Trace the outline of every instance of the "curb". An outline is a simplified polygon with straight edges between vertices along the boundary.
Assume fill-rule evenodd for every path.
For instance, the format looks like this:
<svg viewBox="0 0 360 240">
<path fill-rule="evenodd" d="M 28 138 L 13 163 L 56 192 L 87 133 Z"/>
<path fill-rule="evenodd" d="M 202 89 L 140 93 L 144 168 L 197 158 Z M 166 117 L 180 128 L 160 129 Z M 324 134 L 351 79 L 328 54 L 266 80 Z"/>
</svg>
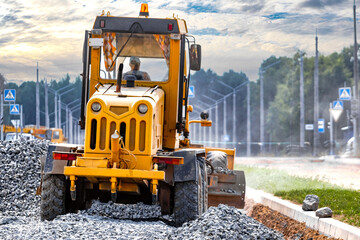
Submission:
<svg viewBox="0 0 360 240">
<path fill-rule="evenodd" d="M 319 158 L 320 159 L 326 161 L 324 162 L 340 163 L 352 165 L 360 165 L 360 159 L 358 158 L 346 158 L 333 155 L 327 155 Z"/>
<path fill-rule="evenodd" d="M 306 226 L 319 231 L 322 234 L 336 238 L 341 238 L 345 240 L 360 240 L 360 229 L 331 218 L 319 218 L 315 216 L 315 211 L 303 211 L 301 206 L 297 205 L 285 200 L 283 200 L 268 193 L 248 187 L 246 187 L 246 197 L 252 199 L 255 203 L 260 203 L 287 216 L 300 222 L 305 222 Z"/>
</svg>

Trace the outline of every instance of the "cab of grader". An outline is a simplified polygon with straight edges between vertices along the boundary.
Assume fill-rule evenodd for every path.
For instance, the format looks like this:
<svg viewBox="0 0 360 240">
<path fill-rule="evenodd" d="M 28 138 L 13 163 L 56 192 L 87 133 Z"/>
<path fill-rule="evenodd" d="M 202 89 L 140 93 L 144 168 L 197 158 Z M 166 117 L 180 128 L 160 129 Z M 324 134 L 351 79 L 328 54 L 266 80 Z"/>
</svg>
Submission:
<svg viewBox="0 0 360 240">
<path fill-rule="evenodd" d="M 188 103 L 188 92 L 190 80 L 190 70 L 200 70 L 201 47 L 195 43 L 195 38 L 188 34 L 186 22 L 178 18 L 157 19 L 148 17 L 147 4 L 142 4 L 139 17 L 116 17 L 103 14 L 97 17 L 91 31 L 86 31 L 83 52 L 83 73 L 82 102 L 80 125 L 85 131 L 85 145 L 74 145 L 64 144 L 50 145 L 47 156 L 42 159 L 41 200 L 41 220 L 52 220 L 58 215 L 85 209 L 91 206 L 91 200 L 98 199 L 102 202 L 160 204 L 162 214 L 174 214 L 174 221 L 178 225 L 198 217 L 210 206 L 223 202 L 239 207 L 244 206 L 245 182 L 243 173 L 222 174 L 213 172 L 214 167 L 205 157 L 216 152 L 198 145 L 191 145 L 189 138 L 189 123 L 189 112 L 193 108 Z M 223 149 L 229 156 L 228 168 L 233 164 L 234 150 Z M 205 126 L 212 126 L 205 116 L 199 123 Z M 233 192 L 226 188 L 236 189 Z"/>
</svg>

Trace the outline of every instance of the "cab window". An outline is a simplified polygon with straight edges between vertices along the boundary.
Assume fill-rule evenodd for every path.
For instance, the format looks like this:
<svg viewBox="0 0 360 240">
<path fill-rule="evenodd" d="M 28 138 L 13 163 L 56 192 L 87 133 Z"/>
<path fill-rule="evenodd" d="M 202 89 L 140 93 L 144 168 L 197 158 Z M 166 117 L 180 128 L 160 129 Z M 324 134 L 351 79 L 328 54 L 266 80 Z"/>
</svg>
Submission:
<svg viewBox="0 0 360 240">
<path fill-rule="evenodd" d="M 103 33 L 104 43 L 101 52 L 100 77 L 103 79 L 117 79 L 117 73 L 120 63 L 123 63 L 123 79 L 128 75 L 133 75 L 137 78 L 134 80 L 155 81 L 168 81 L 168 75 L 170 56 L 170 35 L 150 34 L 140 34 L 120 33 L 115 33 L 107 32 Z"/>
<path fill-rule="evenodd" d="M 59 139 L 60 138 L 60 134 L 59 131 L 53 131 L 53 139 Z"/>
<path fill-rule="evenodd" d="M 45 134 L 45 136 L 46 140 L 51 140 L 52 136 L 52 130 L 47 130 Z"/>
</svg>

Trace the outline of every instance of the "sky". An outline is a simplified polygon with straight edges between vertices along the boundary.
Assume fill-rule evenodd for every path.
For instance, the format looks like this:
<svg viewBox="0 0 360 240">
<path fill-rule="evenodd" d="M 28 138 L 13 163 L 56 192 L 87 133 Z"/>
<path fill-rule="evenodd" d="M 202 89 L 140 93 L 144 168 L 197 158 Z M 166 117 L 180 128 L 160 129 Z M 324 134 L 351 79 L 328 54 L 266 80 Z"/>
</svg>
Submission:
<svg viewBox="0 0 360 240">
<path fill-rule="evenodd" d="M 305 51 L 308 56 L 313 56 L 315 52 L 315 34 L 317 29 L 319 40 L 319 53 L 325 55 L 338 51 L 353 44 L 353 0 L 181 0 L 148 0 L 150 17 L 163 18 L 176 16 L 186 20 L 189 33 L 196 37 L 196 42 L 202 45 L 202 68 L 206 70 L 210 69 L 220 75 L 231 69 L 237 72 L 243 71 L 253 82 L 258 78 L 258 70 L 262 62 L 270 56 L 293 56 L 298 50 Z M 7 81 L 20 84 L 24 81 L 36 81 L 36 65 L 39 64 L 39 79 L 60 80 L 65 74 L 69 73 L 72 80 L 82 72 L 82 48 L 85 30 L 91 30 L 95 18 L 104 10 L 114 16 L 134 17 L 138 16 L 141 3 L 147 1 L 131 0 L 111 0 L 105 1 L 89 0 L 0 0 L 0 73 L 4 75 Z M 360 0 L 355 3 L 360 4 Z"/>
</svg>

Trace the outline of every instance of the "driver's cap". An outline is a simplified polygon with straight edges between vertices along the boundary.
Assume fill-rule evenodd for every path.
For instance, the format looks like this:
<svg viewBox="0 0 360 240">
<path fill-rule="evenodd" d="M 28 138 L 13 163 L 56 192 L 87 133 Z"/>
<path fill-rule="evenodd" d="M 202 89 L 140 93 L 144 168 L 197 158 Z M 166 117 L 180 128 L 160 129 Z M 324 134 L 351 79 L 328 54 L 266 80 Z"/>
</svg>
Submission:
<svg viewBox="0 0 360 240">
<path fill-rule="evenodd" d="M 141 62 L 139 58 L 134 56 L 133 55 L 130 59 L 130 63 L 133 64 L 137 63 L 138 64 L 142 63 Z"/>
</svg>

